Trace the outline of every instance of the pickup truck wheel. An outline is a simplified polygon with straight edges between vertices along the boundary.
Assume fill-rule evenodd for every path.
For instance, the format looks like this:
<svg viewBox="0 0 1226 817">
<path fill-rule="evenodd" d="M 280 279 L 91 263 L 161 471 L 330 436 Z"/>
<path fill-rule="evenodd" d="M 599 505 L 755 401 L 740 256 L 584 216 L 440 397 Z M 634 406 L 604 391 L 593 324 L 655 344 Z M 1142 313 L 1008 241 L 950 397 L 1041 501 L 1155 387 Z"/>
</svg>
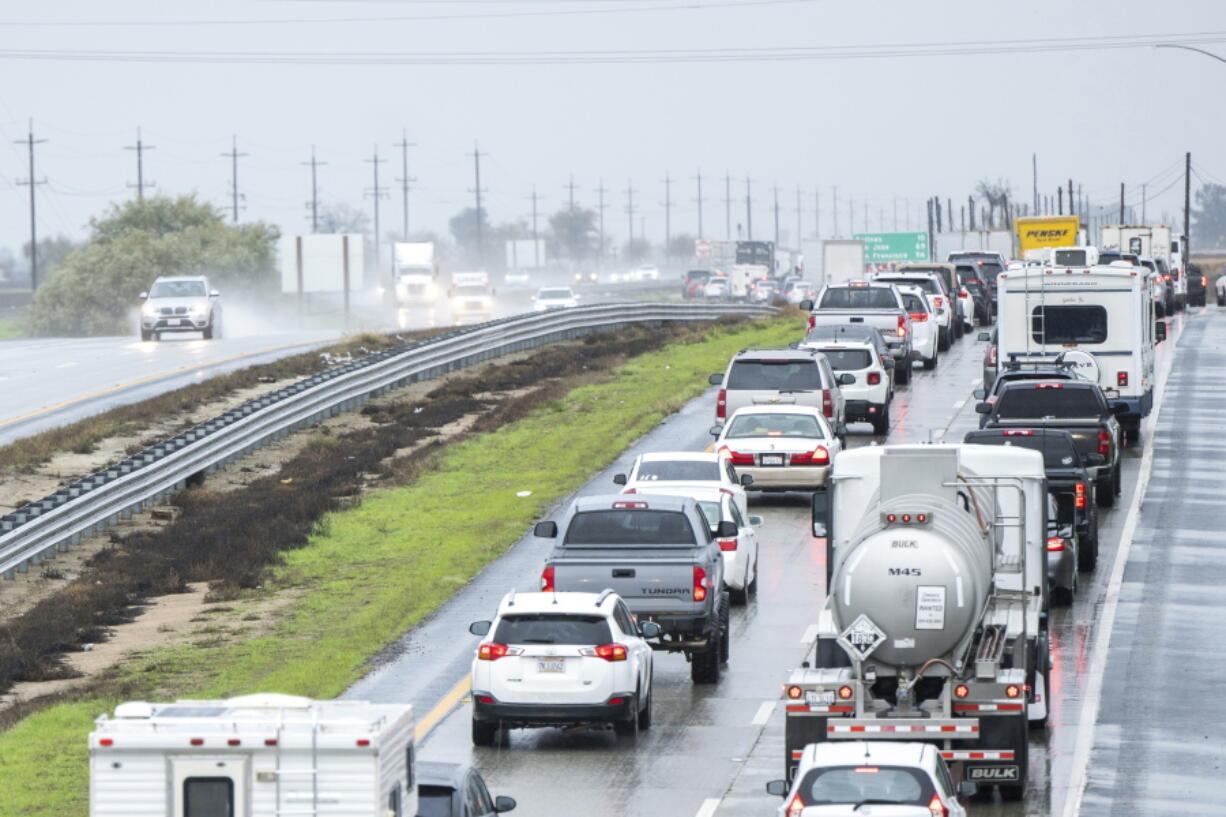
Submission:
<svg viewBox="0 0 1226 817">
<path fill-rule="evenodd" d="M 1079 543 L 1078 556 L 1078 570 L 1085 572 L 1093 571 L 1096 566 L 1098 554 L 1098 530 L 1097 509 L 1092 506 L 1089 510 L 1090 519 L 1086 536 L 1082 537 Z"/>
<path fill-rule="evenodd" d="M 895 378 L 898 385 L 909 385 L 911 378 L 911 362 L 907 360 L 896 363 Z"/>
<path fill-rule="evenodd" d="M 748 603 L 749 592 L 748 583 L 746 583 L 746 587 L 739 590 L 733 588 L 729 588 L 729 596 L 730 600 L 733 605 L 742 606 Z"/>
<path fill-rule="evenodd" d="M 939 362 L 939 356 L 935 352 L 932 357 L 927 359 L 924 359 L 922 363 L 923 369 L 930 371 L 936 369 Z"/>
<path fill-rule="evenodd" d="M 1118 496 L 1122 494 L 1122 481 L 1121 466 L 1117 464 L 1117 465 L 1113 470 L 1112 483 L 1115 496 Z"/>
<path fill-rule="evenodd" d="M 1097 482 L 1095 491 L 1098 506 L 1102 508 L 1112 508 L 1115 504 L 1115 499 L 1114 480 L 1113 475 L 1109 475 L 1108 477 Z"/>
<path fill-rule="evenodd" d="M 720 661 L 721 647 L 718 642 L 720 638 L 718 631 L 710 640 L 707 649 L 692 655 L 691 666 L 691 679 L 694 684 L 711 684 L 718 683 L 720 675 Z"/>
<path fill-rule="evenodd" d="M 475 746 L 482 747 L 492 747 L 496 745 L 499 736 L 500 724 L 496 721 L 484 721 L 474 718 L 472 721 L 472 741 Z"/>
</svg>

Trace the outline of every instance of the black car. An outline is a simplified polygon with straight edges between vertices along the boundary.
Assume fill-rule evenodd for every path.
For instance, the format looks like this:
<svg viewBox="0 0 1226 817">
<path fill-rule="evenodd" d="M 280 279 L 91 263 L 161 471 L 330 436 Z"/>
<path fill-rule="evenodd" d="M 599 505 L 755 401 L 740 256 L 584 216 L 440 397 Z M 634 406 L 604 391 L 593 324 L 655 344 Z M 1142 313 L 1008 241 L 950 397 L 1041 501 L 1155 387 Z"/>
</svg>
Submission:
<svg viewBox="0 0 1226 817">
<path fill-rule="evenodd" d="M 964 264 L 958 264 L 954 270 L 961 287 L 971 295 L 974 306 L 974 315 L 967 316 L 967 320 L 983 326 L 992 324 L 993 302 L 988 293 L 990 289 L 980 276 L 978 268 L 972 265 Z"/>
<path fill-rule="evenodd" d="M 1186 303 L 1190 306 L 1206 306 L 1206 300 L 1207 278 L 1198 264 L 1190 263 L 1187 268 L 1186 276 L 1187 284 Z"/>
<path fill-rule="evenodd" d="M 997 278 L 1004 269 L 998 254 L 993 252 L 961 251 L 949 254 L 949 263 L 953 263 L 958 267 L 969 266 L 975 273 L 974 278 L 981 281 L 986 296 L 991 306 L 991 312 L 994 317 L 997 310 Z"/>
<path fill-rule="evenodd" d="M 1025 362 L 1009 361 L 1005 362 L 988 387 L 975 389 L 972 393 L 977 400 L 994 403 L 1003 385 L 1007 383 L 1025 380 L 1044 380 L 1053 381 L 1078 379 L 1071 367 L 1064 367 L 1052 362 Z M 980 428 L 986 424 L 987 416 L 980 414 Z"/>
<path fill-rule="evenodd" d="M 419 761 L 416 765 L 419 803 L 417 817 L 491 817 L 514 810 L 517 804 L 513 798 L 504 796 L 491 797 L 482 776 L 470 764 Z"/>
<path fill-rule="evenodd" d="M 1105 463 L 1105 457 L 1097 453 L 1083 454 L 1078 451 L 1072 434 L 1065 430 L 1045 428 L 1024 429 L 1009 428 L 973 431 L 965 436 L 963 443 L 987 445 L 1011 445 L 1038 451 L 1043 455 L 1049 492 L 1055 497 L 1057 504 L 1057 521 L 1061 527 L 1071 525 L 1076 532 L 1078 541 L 1078 568 L 1083 571 L 1092 570 L 1096 565 L 1098 553 L 1098 519 L 1094 483 L 1086 466 L 1100 466 Z"/>
</svg>

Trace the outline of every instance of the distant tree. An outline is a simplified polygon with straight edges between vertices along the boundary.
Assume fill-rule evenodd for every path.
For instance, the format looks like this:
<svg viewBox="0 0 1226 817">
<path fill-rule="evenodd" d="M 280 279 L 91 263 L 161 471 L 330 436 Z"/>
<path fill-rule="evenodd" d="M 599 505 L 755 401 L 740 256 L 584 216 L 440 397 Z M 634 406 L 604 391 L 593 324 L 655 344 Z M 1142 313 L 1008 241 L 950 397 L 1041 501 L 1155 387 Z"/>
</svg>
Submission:
<svg viewBox="0 0 1226 817">
<path fill-rule="evenodd" d="M 987 229 L 998 229 L 997 214 L 999 210 L 1003 216 L 1007 212 L 1008 204 L 1011 194 L 1011 185 L 1002 177 L 994 181 L 987 179 L 982 180 L 976 185 L 975 193 L 980 197 L 985 200 L 988 206 L 987 217 Z"/>
<path fill-rule="evenodd" d="M 668 246 L 668 254 L 670 258 L 681 262 L 688 263 L 695 257 L 695 237 L 688 234 L 680 234 L 672 237 Z"/>
<path fill-rule="evenodd" d="M 623 246 L 622 251 L 622 257 L 625 262 L 633 264 L 642 262 L 649 257 L 652 251 L 652 246 L 648 240 L 640 238 L 627 241 Z"/>
<path fill-rule="evenodd" d="M 336 234 L 344 233 L 369 235 L 371 231 L 371 220 L 367 213 L 342 202 L 324 205 L 320 210 L 319 217 L 319 233 Z"/>
<path fill-rule="evenodd" d="M 572 212 L 569 208 L 563 208 L 549 217 L 549 240 L 551 252 L 555 257 L 565 257 L 572 261 L 591 258 L 598 252 L 598 214 L 593 210 L 576 207 Z"/>
<path fill-rule="evenodd" d="M 1198 250 L 1226 248 L 1226 186 L 1215 184 L 1206 184 L 1194 194 L 1195 204 L 1191 212 L 1193 245 Z"/>
<path fill-rule="evenodd" d="M 494 248 L 498 240 L 488 219 L 488 211 L 483 207 L 478 221 L 476 209 L 469 207 L 462 210 L 449 220 L 449 230 L 457 246 L 460 263 L 469 265 L 494 264 L 500 253 L 495 253 Z M 478 246 L 478 233 L 481 238 L 481 246 Z"/>
<path fill-rule="evenodd" d="M 174 198 L 159 197 L 113 205 L 103 217 L 91 220 L 91 235 L 86 243 L 71 252 L 38 289 L 28 316 L 29 327 L 38 334 L 86 335 L 114 334 L 132 331 L 131 316 L 137 305 L 137 296 L 159 276 L 205 274 L 218 286 L 266 293 L 276 282 L 275 244 L 280 232 L 273 226 L 265 223 L 229 224 L 218 209 L 191 196 Z"/>
<path fill-rule="evenodd" d="M 82 245 L 63 235 L 58 235 L 38 240 L 38 256 L 40 275 L 43 278 L 60 265 L 68 256 L 71 252 Z M 30 259 L 30 241 L 22 244 L 22 254 L 25 259 Z"/>
</svg>

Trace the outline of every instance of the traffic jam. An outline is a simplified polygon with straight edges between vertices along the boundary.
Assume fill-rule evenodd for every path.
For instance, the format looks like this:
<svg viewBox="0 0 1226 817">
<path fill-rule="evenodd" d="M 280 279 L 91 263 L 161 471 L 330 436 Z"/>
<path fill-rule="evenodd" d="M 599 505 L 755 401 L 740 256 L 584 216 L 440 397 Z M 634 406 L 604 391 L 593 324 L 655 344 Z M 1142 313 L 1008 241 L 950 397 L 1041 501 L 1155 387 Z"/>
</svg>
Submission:
<svg viewBox="0 0 1226 817">
<path fill-rule="evenodd" d="M 139 735 L 151 763 L 175 754 L 178 778 L 199 782 L 199 803 L 233 801 L 237 777 L 205 771 L 217 758 L 171 751 L 179 727 L 262 743 L 265 765 L 336 787 L 361 778 L 374 791 L 400 775 L 385 814 L 493 814 L 516 809 L 516 798 L 491 795 L 487 783 L 526 802 L 568 775 L 617 776 L 637 746 L 651 746 L 661 789 L 697 787 L 696 770 L 670 778 L 666 764 L 694 748 L 676 735 L 695 727 L 676 712 L 722 699 L 700 697 L 730 685 L 756 704 L 754 741 L 731 761 L 757 783 L 752 800 L 730 782 L 721 797 L 703 799 L 698 814 L 883 815 L 1001 814 L 1052 785 L 1055 717 L 1075 687 L 1056 665 L 1065 661 L 1081 585 L 1095 580 L 1101 545 L 1124 492 L 1127 451 L 1142 442 L 1143 420 L 1154 410 L 1159 361 L 1171 318 L 1188 306 L 1178 239 L 1145 227 L 1103 230 L 1113 245 L 1047 247 L 1017 259 L 980 249 L 952 252 L 945 261 L 865 267 L 861 256 L 843 264 L 834 246 L 817 287 L 800 272 L 708 288 L 718 273 L 687 273 L 683 286 L 690 297 L 759 297 L 807 316 L 803 333 L 785 347 L 741 349 L 708 379 L 709 391 L 664 425 L 678 445 L 649 449 L 654 435 L 626 453 L 619 471 L 537 522 L 519 548 L 537 582 L 485 591 L 485 616 L 468 622 L 467 684 L 440 714 L 435 731 L 415 748 L 410 707 L 383 702 L 371 710 L 268 694 L 193 706 L 125 703 L 93 733 L 92 788 L 107 793 L 123 779 L 107 748 Z M 775 675 L 750 663 L 779 627 L 779 616 L 805 633 L 789 667 Z M 354 737 L 386 760 L 372 764 L 361 751 L 325 778 L 319 746 L 350 751 Z M 955 387 L 955 415 L 924 420 L 924 400 Z M 391 676 L 353 693 L 373 701 L 404 680 Z M 1118 252 L 1130 229 L 1144 238 L 1144 254 Z M 434 625 L 462 639 L 446 608 Z M 772 607 L 798 593 L 812 597 L 782 613 Z M 938 381 L 953 364 L 973 380 Z M 460 765 L 425 763 L 433 748 Z M 775 537 L 786 530 L 793 547 L 782 552 Z M 647 744 L 660 731 L 675 734 L 663 744 Z M 640 813 L 631 799 L 613 812 Z M 580 742 L 608 731 L 612 742 Z"/>
</svg>

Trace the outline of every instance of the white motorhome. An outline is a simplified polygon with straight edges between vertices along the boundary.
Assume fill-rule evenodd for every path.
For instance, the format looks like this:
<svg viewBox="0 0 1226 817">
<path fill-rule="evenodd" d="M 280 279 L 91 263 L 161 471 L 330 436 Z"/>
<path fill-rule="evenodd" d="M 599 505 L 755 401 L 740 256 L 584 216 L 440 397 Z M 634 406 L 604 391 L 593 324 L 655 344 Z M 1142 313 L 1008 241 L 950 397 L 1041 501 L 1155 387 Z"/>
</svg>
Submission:
<svg viewBox="0 0 1226 817">
<path fill-rule="evenodd" d="M 1187 286 L 1183 255 L 1179 250 L 1181 236 L 1173 235 L 1171 227 L 1159 225 L 1104 225 L 1101 229 L 1100 247 L 1155 259 L 1171 292 L 1171 305 L 1177 310 L 1182 310 L 1186 304 Z"/>
<path fill-rule="evenodd" d="M 1108 266 L 1076 267 L 1012 265 L 998 277 L 998 359 L 1003 364 L 1009 361 L 1030 362 L 1054 361 L 1058 357 L 1077 368 L 1079 374 L 1100 384 L 1109 402 L 1125 402 L 1129 409 L 1118 418 L 1130 439 L 1136 439 L 1141 420 L 1150 413 L 1153 401 L 1155 344 L 1165 338 L 1165 325 L 1156 326 L 1151 282 L 1144 268 L 1117 261 Z"/>
<path fill-rule="evenodd" d="M 275 817 L 296 813 L 321 817 L 407 817 L 418 814 L 414 754 L 414 718 L 408 704 L 375 704 L 353 701 L 319 701 L 282 694 L 257 694 L 223 700 L 182 700 L 172 703 L 125 702 L 116 707 L 113 717 L 100 716 L 90 737 L 90 817 Z"/>
</svg>

